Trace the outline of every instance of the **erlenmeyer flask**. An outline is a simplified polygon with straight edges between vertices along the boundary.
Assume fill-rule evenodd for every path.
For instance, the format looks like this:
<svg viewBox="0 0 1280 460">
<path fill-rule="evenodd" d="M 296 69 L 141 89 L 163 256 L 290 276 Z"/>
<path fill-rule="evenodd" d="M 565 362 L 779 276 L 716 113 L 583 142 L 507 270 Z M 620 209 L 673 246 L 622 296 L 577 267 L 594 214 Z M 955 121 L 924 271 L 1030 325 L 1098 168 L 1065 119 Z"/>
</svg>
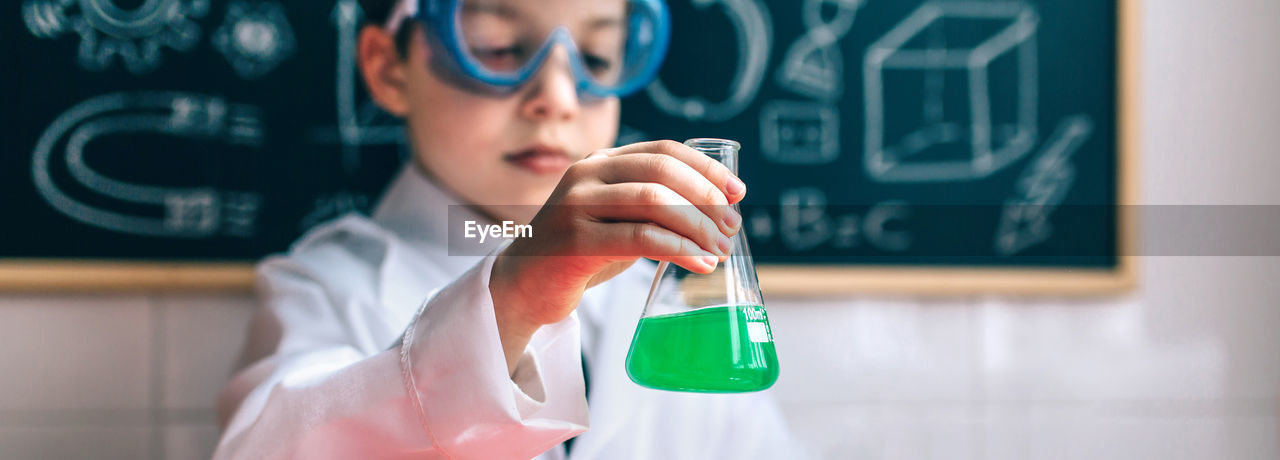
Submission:
<svg viewBox="0 0 1280 460">
<path fill-rule="evenodd" d="M 643 386 L 664 390 L 717 393 L 751 392 L 769 388 L 778 378 L 778 362 L 769 324 L 752 259 L 742 232 L 731 238 L 733 249 L 732 254 L 709 275 L 697 274 L 666 262 L 660 263 L 627 358 L 627 373 L 633 381 Z M 733 141 L 718 139 L 692 139 L 684 143 L 720 161 L 736 174 L 739 144 Z"/>
</svg>

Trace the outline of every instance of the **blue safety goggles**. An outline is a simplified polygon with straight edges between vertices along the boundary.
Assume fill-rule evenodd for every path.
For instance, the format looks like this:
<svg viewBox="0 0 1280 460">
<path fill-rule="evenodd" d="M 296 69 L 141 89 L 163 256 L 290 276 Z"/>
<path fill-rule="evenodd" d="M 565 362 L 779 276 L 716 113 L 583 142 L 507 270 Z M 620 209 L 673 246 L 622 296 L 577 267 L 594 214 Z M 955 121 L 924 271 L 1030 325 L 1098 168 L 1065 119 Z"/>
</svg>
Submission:
<svg viewBox="0 0 1280 460">
<path fill-rule="evenodd" d="M 665 56 L 670 37 L 670 14 L 663 0 L 590 0 L 574 7 L 556 9 L 530 0 L 399 0 L 385 28 L 394 34 L 405 20 L 411 18 L 425 25 L 432 48 L 449 58 L 445 68 L 463 78 L 450 79 L 471 88 L 478 86 L 500 93 L 514 91 L 534 76 L 555 47 L 561 46 L 568 52 L 570 65 L 579 92 L 599 97 L 624 96 L 642 88 L 653 79 Z"/>
</svg>

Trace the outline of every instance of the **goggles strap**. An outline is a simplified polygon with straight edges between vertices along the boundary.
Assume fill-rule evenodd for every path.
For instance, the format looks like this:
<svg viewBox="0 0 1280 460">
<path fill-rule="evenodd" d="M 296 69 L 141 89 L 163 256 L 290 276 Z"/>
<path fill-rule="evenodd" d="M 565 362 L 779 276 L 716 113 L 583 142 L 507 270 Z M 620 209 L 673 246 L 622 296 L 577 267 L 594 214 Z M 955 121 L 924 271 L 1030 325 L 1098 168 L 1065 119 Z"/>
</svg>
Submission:
<svg viewBox="0 0 1280 460">
<path fill-rule="evenodd" d="M 397 0 L 395 5 L 384 27 L 388 33 L 394 36 L 405 20 L 414 16 L 418 13 L 419 0 Z"/>
</svg>

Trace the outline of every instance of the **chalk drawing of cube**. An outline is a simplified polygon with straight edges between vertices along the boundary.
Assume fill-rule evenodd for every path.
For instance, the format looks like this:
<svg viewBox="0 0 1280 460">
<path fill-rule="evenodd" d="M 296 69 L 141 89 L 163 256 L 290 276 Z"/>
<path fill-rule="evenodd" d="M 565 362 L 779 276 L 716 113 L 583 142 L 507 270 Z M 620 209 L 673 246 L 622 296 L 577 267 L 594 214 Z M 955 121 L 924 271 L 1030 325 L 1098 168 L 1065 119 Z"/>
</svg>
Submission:
<svg viewBox="0 0 1280 460">
<path fill-rule="evenodd" d="M 1029 152 L 1037 138 L 1037 94 L 1038 88 L 1036 34 L 1039 16 L 1031 6 L 1020 2 L 973 2 L 933 1 L 923 5 L 869 47 L 864 64 L 866 125 L 864 166 L 870 178 L 882 182 L 954 182 L 980 179 L 996 173 Z"/>
</svg>

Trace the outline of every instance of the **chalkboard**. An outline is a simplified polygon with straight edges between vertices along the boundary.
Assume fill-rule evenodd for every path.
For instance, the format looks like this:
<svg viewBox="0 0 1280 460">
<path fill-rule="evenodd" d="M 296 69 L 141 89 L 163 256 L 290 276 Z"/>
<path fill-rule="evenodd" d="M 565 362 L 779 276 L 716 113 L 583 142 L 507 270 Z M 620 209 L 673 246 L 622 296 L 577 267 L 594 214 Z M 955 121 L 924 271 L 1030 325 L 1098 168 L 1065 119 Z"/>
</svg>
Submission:
<svg viewBox="0 0 1280 460">
<path fill-rule="evenodd" d="M 1121 56 L 1131 45 L 1134 2 L 1105 1 L 845 0 L 760 1 L 754 0 L 672 1 L 674 47 L 656 82 L 624 105 L 623 139 L 724 137 L 743 143 L 740 170 L 750 189 L 743 207 L 749 240 L 766 292 L 791 293 L 894 291 L 923 292 L 1098 292 L 1132 285 L 1131 220 L 1125 207 L 1132 184 L 1124 172 L 1133 153 L 1133 111 L 1124 86 L 1134 55 Z"/>
<path fill-rule="evenodd" d="M 1125 250 L 1132 227 L 1119 206 L 1128 200 L 1127 162 L 1134 149 L 1131 71 L 1134 1 L 1084 1 L 671 0 L 674 45 L 657 81 L 624 102 L 620 143 L 657 138 L 725 137 L 743 143 L 741 173 L 751 189 L 743 210 L 766 292 L 1043 290 L 1092 291 L 1128 286 L 1134 271 Z M 354 64 L 354 42 L 362 14 L 355 0 L 299 1 L 215 0 L 24 0 L 3 17 L 3 62 L 18 63 L 0 73 L 11 93 L 0 143 L 0 188 L 8 221 L 0 247 L 0 286 L 11 288 L 94 287 L 245 287 L 249 281 L 248 263 L 285 247 L 310 226 L 349 211 L 367 210 L 403 158 L 401 126 L 367 99 Z"/>
<path fill-rule="evenodd" d="M 224 287 L 249 285 L 248 263 L 284 248 L 310 226 L 352 210 L 367 211 L 403 158 L 400 121 L 382 112 L 368 100 L 354 62 L 355 40 L 363 17 L 356 0 L 316 1 L 198 0 L 27 0 L 7 5 L 3 18 L 8 67 L 2 74 L 9 92 L 4 133 L 0 138 L 0 188 L 8 221 L 0 251 L 6 262 L 2 276 L 16 286 Z"/>
</svg>

